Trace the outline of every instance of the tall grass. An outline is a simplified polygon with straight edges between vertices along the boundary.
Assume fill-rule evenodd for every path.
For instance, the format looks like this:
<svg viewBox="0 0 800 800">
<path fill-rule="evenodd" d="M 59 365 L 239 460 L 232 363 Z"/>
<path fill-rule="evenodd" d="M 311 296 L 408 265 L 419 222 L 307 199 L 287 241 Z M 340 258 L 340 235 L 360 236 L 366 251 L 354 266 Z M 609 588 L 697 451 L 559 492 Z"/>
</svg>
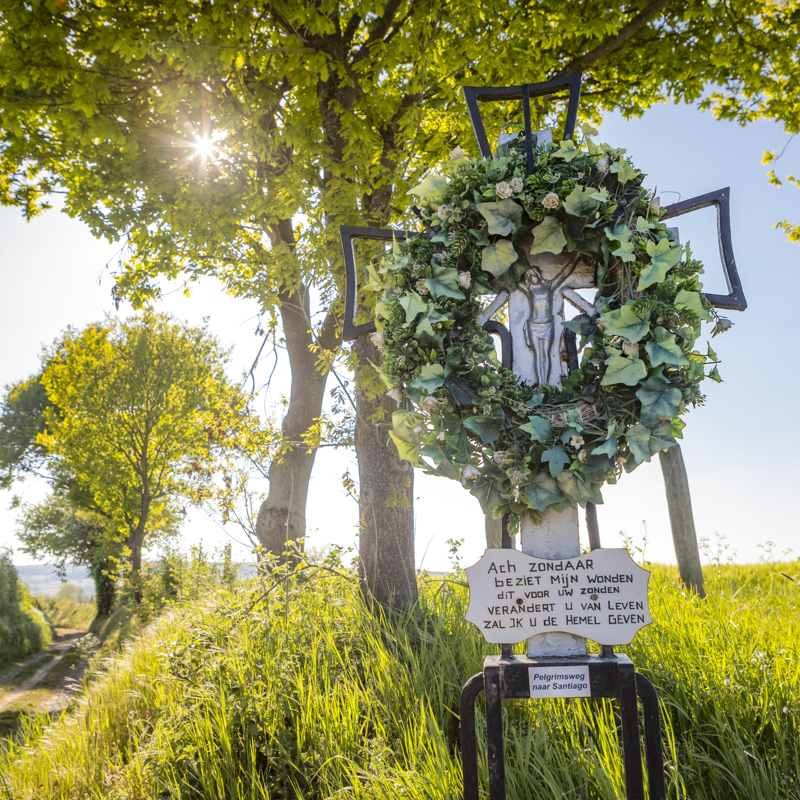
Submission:
<svg viewBox="0 0 800 800">
<path fill-rule="evenodd" d="M 10 746 L 1 763 L 0 798 L 124 798 L 279 800 L 283 798 L 455 799 L 462 793 L 457 712 L 461 685 L 480 668 L 487 648 L 476 629 L 464 621 L 467 592 L 453 580 L 422 579 L 420 606 L 411 614 L 380 618 L 366 608 L 350 575 L 310 571 L 282 582 L 259 584 L 235 594 L 220 590 L 200 603 L 173 606 L 168 617 L 151 625 L 121 656 L 107 663 L 107 674 L 90 687 L 74 712 L 48 728 L 29 722 L 25 739 Z M 685 595 L 667 568 L 654 568 L 650 599 L 655 623 L 640 634 L 628 654 L 660 691 L 670 799 L 699 800 L 742 798 L 800 800 L 800 701 L 800 625 L 797 614 L 800 587 L 778 573 L 797 574 L 797 565 L 722 568 L 709 575 L 708 600 Z M 505 714 L 508 800 L 539 797 L 615 799 L 624 796 L 615 706 L 607 701 L 508 701 Z M 485 746 L 479 752 L 485 777 Z"/>
</svg>

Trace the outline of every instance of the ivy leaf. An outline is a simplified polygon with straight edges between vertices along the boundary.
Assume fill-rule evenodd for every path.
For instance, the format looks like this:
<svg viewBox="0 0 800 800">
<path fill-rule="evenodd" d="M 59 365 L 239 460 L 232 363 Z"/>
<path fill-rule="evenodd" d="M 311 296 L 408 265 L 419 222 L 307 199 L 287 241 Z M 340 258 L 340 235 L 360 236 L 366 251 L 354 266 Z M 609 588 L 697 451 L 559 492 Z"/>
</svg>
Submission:
<svg viewBox="0 0 800 800">
<path fill-rule="evenodd" d="M 635 343 L 641 340 L 648 333 L 650 324 L 645 311 L 645 316 L 637 314 L 633 309 L 632 304 L 628 303 L 619 309 L 607 312 L 600 317 L 609 324 L 605 332 L 608 335 L 616 335 Z"/>
<path fill-rule="evenodd" d="M 395 382 L 393 378 L 385 371 L 380 367 L 370 361 L 371 366 L 374 368 L 387 388 L 387 389 L 391 389 L 395 388 Z"/>
<path fill-rule="evenodd" d="M 444 176 L 428 175 L 422 183 L 407 192 L 407 194 L 416 196 L 423 200 L 434 200 L 441 197 L 447 186 L 447 180 Z"/>
<path fill-rule="evenodd" d="M 391 430 L 388 431 L 390 437 L 396 445 L 400 459 L 408 461 L 417 466 L 422 466 L 420 461 L 417 447 L 410 443 L 405 441 Z"/>
<path fill-rule="evenodd" d="M 490 244 L 483 248 L 481 265 L 483 269 L 496 277 L 499 277 L 506 272 L 511 265 L 518 259 L 518 255 L 512 243 L 506 239 L 502 239 L 493 244 Z"/>
<path fill-rule="evenodd" d="M 723 382 L 723 380 L 719 374 L 717 366 L 714 366 L 711 372 L 707 377 L 716 382 L 719 383 Z"/>
<path fill-rule="evenodd" d="M 493 235 L 507 236 L 519 229 L 523 210 L 522 206 L 513 200 L 509 199 L 504 199 L 498 202 L 478 203 L 475 207 L 488 223 L 488 234 Z"/>
<path fill-rule="evenodd" d="M 636 258 L 634 252 L 634 244 L 631 242 L 624 242 L 614 251 L 611 254 L 619 258 L 625 263 L 635 262 Z"/>
<path fill-rule="evenodd" d="M 596 190 L 590 187 L 585 187 L 580 185 L 576 185 L 564 201 L 563 207 L 566 213 L 578 217 L 588 216 L 596 211 L 599 206 L 598 200 L 594 197 Z"/>
<path fill-rule="evenodd" d="M 399 298 L 399 303 L 405 312 L 406 318 L 406 323 L 411 323 L 419 313 L 425 312 L 426 308 L 426 303 L 416 292 L 411 292 Z"/>
<path fill-rule="evenodd" d="M 479 436 L 483 444 L 487 445 L 495 441 L 499 438 L 499 421 L 492 417 L 485 415 L 475 415 L 464 418 L 462 422 L 466 428 Z"/>
<path fill-rule="evenodd" d="M 568 470 L 560 473 L 556 479 L 559 487 L 570 500 L 577 503 L 583 507 L 589 502 L 593 502 L 598 504 L 602 504 L 602 497 L 595 487 L 584 479 L 577 471 L 572 470 Z"/>
<path fill-rule="evenodd" d="M 530 416 L 528 422 L 520 426 L 520 430 L 528 433 L 533 441 L 540 442 L 550 441 L 553 437 L 552 429 L 547 420 L 537 416 Z"/>
<path fill-rule="evenodd" d="M 651 434 L 650 443 L 650 450 L 652 456 L 664 450 L 668 449 L 676 443 L 672 431 L 672 420 L 660 419 L 657 422 L 648 424 L 647 427 Z"/>
<path fill-rule="evenodd" d="M 605 227 L 604 230 L 606 237 L 610 240 L 615 240 L 621 243 L 629 243 L 632 232 L 624 223 L 620 223 L 613 228 L 609 227 Z"/>
<path fill-rule="evenodd" d="M 559 487 L 555 479 L 550 475 L 546 473 L 540 473 L 533 482 L 528 485 L 523 493 L 523 497 L 528 501 L 533 508 L 541 512 L 545 511 L 547 507 L 563 501 L 567 498 Z"/>
<path fill-rule="evenodd" d="M 551 476 L 555 478 L 562 472 L 565 465 L 569 464 L 569 456 L 563 447 L 558 445 L 542 453 L 541 459 L 542 463 L 548 463 Z"/>
<path fill-rule="evenodd" d="M 599 189 L 592 187 L 590 197 L 596 200 L 600 203 L 604 203 L 608 202 L 610 198 L 608 192 L 604 186 Z"/>
<path fill-rule="evenodd" d="M 641 404 L 641 422 L 645 424 L 663 418 L 670 420 L 677 415 L 682 397 L 681 391 L 676 387 L 672 386 L 665 378 L 653 375 L 635 393 Z"/>
<path fill-rule="evenodd" d="M 613 356 L 607 360 L 607 369 L 601 382 L 601 386 L 606 386 L 621 383 L 628 386 L 634 386 L 643 378 L 647 375 L 646 363 L 636 356 L 630 357 L 619 355 Z"/>
<path fill-rule="evenodd" d="M 649 240 L 646 245 L 646 250 L 651 259 L 651 263 L 643 268 L 641 272 L 637 291 L 642 291 L 652 285 L 664 281 L 666 273 L 680 261 L 683 252 L 681 247 L 672 243 L 665 236 L 657 244 Z"/>
<path fill-rule="evenodd" d="M 409 383 L 410 387 L 424 390 L 430 394 L 438 388 L 442 386 L 444 382 L 444 371 L 442 366 L 438 364 L 425 364 L 421 370 L 421 374 Z"/>
<path fill-rule="evenodd" d="M 489 476 L 481 476 L 475 482 L 470 491 L 471 494 L 477 498 L 485 515 L 493 515 L 494 509 L 502 503 L 503 499 L 495 481 Z"/>
<path fill-rule="evenodd" d="M 624 184 L 633 180 L 641 173 L 637 170 L 625 159 L 622 160 L 613 164 L 610 168 L 610 173 L 616 173 L 620 184 Z"/>
<path fill-rule="evenodd" d="M 555 254 L 560 254 L 566 245 L 567 241 L 560 224 L 554 216 L 546 216 L 542 223 L 533 228 L 532 232 L 534 237 L 534 242 L 530 249 L 531 255 L 547 252 Z"/>
<path fill-rule="evenodd" d="M 654 328 L 653 335 L 653 341 L 648 341 L 645 345 L 652 366 L 656 367 L 663 364 L 679 366 L 689 366 L 689 361 L 677 343 L 674 335 L 661 326 Z"/>
<path fill-rule="evenodd" d="M 433 277 L 425 279 L 425 284 L 433 297 L 437 300 L 443 297 L 448 297 L 456 299 L 465 299 L 465 296 L 458 286 L 458 270 L 455 268 L 449 268 L 442 266 L 433 266 Z"/>
<path fill-rule="evenodd" d="M 650 441 L 651 435 L 649 430 L 641 423 L 638 423 L 626 433 L 626 437 L 630 451 L 637 465 L 650 460 L 651 456 Z"/>
<path fill-rule="evenodd" d="M 703 307 L 701 298 L 699 293 L 694 291 L 689 291 L 682 289 L 675 298 L 675 307 L 679 309 L 684 309 L 695 312 L 701 320 L 711 320 L 711 315 Z"/>
<path fill-rule="evenodd" d="M 551 154 L 551 157 L 563 158 L 565 161 L 569 162 L 579 155 L 579 151 L 576 148 L 572 139 L 568 139 L 560 141 L 560 148 Z"/>
<path fill-rule="evenodd" d="M 606 455 L 612 458 L 618 452 L 618 443 L 616 438 L 612 436 L 606 442 L 599 446 L 594 448 L 591 452 L 592 455 Z"/>
<path fill-rule="evenodd" d="M 438 331 L 433 328 L 431 320 L 427 316 L 422 318 L 417 327 L 414 334 L 414 338 L 422 342 L 426 342 L 433 345 L 438 349 L 442 349 L 445 331 Z"/>
</svg>

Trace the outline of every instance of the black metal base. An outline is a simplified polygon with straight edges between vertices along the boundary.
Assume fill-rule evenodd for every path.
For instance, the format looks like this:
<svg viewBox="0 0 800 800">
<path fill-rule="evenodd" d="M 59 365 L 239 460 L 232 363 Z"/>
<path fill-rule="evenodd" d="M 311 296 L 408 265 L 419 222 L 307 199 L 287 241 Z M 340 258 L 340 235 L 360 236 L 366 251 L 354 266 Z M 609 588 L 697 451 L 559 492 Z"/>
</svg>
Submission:
<svg viewBox="0 0 800 800">
<path fill-rule="evenodd" d="M 595 656 L 533 659 L 526 657 L 489 656 L 485 659 L 483 672 L 472 677 L 463 688 L 460 703 L 464 800 L 479 800 L 475 705 L 478 694 L 485 690 L 489 778 L 489 800 L 505 800 L 506 792 L 502 718 L 502 700 L 530 698 L 529 667 L 574 667 L 589 666 L 591 698 L 617 698 L 619 704 L 626 793 L 627 800 L 645 800 L 640 740 L 637 695 L 641 699 L 644 718 L 644 735 L 650 800 L 666 800 L 661 733 L 657 694 L 651 683 L 636 671 L 628 656 L 616 654 L 611 656 Z"/>
</svg>

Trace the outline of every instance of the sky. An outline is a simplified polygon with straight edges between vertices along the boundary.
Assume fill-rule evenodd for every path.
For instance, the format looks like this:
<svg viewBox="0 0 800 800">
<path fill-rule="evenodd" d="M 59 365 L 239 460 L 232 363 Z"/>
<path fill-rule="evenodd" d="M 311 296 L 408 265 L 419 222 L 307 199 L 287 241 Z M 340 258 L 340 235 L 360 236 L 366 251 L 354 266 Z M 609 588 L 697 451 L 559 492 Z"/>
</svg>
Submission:
<svg viewBox="0 0 800 800">
<path fill-rule="evenodd" d="M 794 423 L 794 402 L 800 388 L 792 354 L 796 316 L 794 291 L 800 260 L 800 248 L 772 226 L 780 219 L 800 220 L 800 189 L 770 185 L 761 162 L 762 151 L 787 149 L 776 165 L 779 176 L 796 170 L 800 157 L 800 136 L 790 140 L 780 125 L 762 121 L 743 128 L 688 106 L 660 105 L 633 121 L 609 114 L 595 140 L 626 148 L 636 167 L 649 175 L 644 185 L 658 188 L 664 205 L 730 185 L 733 247 L 748 306 L 746 312 L 725 312 L 735 324 L 731 331 L 714 339 L 713 346 L 720 357 L 723 383 L 704 382 L 707 403 L 686 415 L 682 450 L 688 471 L 698 538 L 710 541 L 704 562 L 721 547 L 722 557 L 750 564 L 763 558 L 800 557 L 799 526 L 794 502 L 799 480 L 800 427 Z M 112 271 L 119 257 L 119 246 L 95 239 L 83 224 L 53 209 L 28 224 L 17 209 L 0 207 L 0 387 L 38 371 L 41 348 L 52 342 L 67 325 L 80 328 L 109 314 L 131 315 L 132 309 L 124 304 L 116 313 L 111 299 Z M 450 568 L 449 540 L 463 540 L 459 554 L 464 565 L 476 561 L 485 547 L 484 520 L 478 503 L 458 483 L 417 473 L 415 477 L 415 548 L 418 567 L 436 571 Z M 675 563 L 663 482 L 657 458 L 603 491 L 605 503 L 597 508 L 603 546 L 618 547 L 624 534 L 641 548 L 646 537 L 645 559 L 656 562 Z M 189 299 L 175 288 L 156 307 L 197 325 L 206 317 L 213 333 L 233 350 L 228 372 L 237 380 L 250 368 L 261 341 L 256 335 L 258 304 L 228 295 L 211 279 L 194 284 Z M 307 507 L 308 545 L 357 547 L 357 505 L 341 486 L 341 474 L 358 475 L 354 452 L 324 448 L 317 454 Z M 706 265 L 705 288 L 712 293 L 726 293 L 717 247 L 715 211 L 709 208 L 678 219 L 680 237 Z M 183 529 L 184 545 L 201 541 L 211 549 L 232 541 L 242 560 L 250 557 L 234 527 L 226 530 L 199 510 L 192 510 Z M 0 546 L 19 547 L 14 535 L 16 512 L 9 507 L 14 493 L 25 502 L 38 502 L 48 491 L 44 480 L 34 480 L 0 493 Z M 289 367 L 282 358 L 268 393 L 258 401 L 263 408 L 273 408 L 288 389 Z M 17 564 L 35 563 L 26 553 L 14 552 Z M 469 139 L 461 144 L 468 153 L 477 151 Z M 271 363 L 257 367 L 263 381 Z"/>
</svg>

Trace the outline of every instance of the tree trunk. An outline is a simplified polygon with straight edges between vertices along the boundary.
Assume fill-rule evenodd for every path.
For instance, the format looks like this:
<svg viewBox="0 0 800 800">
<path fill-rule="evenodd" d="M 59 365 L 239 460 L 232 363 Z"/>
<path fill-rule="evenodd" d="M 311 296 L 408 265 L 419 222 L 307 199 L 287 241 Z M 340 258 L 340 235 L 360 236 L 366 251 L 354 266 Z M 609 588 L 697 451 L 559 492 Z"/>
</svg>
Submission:
<svg viewBox="0 0 800 800">
<path fill-rule="evenodd" d="M 659 454 L 665 484 L 670 520 L 679 572 L 682 582 L 702 598 L 706 597 L 699 551 L 694 523 L 688 479 L 680 445 L 677 444 Z"/>
<path fill-rule="evenodd" d="M 407 608 L 417 602 L 417 590 L 414 551 L 413 491 L 413 468 L 409 462 L 401 460 L 388 435 L 388 430 L 396 403 L 384 394 L 385 388 L 368 362 L 381 363 L 381 353 L 365 335 L 355 342 L 357 391 L 356 396 L 357 414 L 355 438 L 358 461 L 360 490 L 359 500 L 360 512 L 359 559 L 362 590 L 367 598 L 376 601 L 384 607 Z"/>
<path fill-rule="evenodd" d="M 485 515 L 485 527 L 486 545 L 487 549 L 502 548 L 502 518 L 495 518 L 490 515 Z"/>
<path fill-rule="evenodd" d="M 130 572 L 128 581 L 133 591 L 134 601 L 137 606 L 142 602 L 143 592 L 141 574 L 141 562 L 144 524 L 140 522 L 136 530 L 129 535 L 126 545 L 130 550 Z"/>
<path fill-rule="evenodd" d="M 286 549 L 287 541 L 303 540 L 306 530 L 305 515 L 308 490 L 316 449 L 305 444 L 302 438 L 320 415 L 328 372 L 317 369 L 317 354 L 311 350 L 314 343 L 311 332 L 309 290 L 302 283 L 294 294 L 282 293 L 280 311 L 292 375 L 288 410 L 282 424 L 285 451 L 281 458 L 273 460 L 269 469 L 269 495 L 260 508 L 256 524 L 256 533 L 265 553 L 280 556 Z M 329 350 L 338 343 L 335 333 L 335 317 L 329 312 L 320 334 L 319 345 Z"/>
<path fill-rule="evenodd" d="M 95 585 L 95 600 L 97 612 L 97 616 L 102 617 L 109 616 L 113 609 L 116 593 L 115 571 L 110 558 L 90 561 L 90 573 Z"/>
</svg>

